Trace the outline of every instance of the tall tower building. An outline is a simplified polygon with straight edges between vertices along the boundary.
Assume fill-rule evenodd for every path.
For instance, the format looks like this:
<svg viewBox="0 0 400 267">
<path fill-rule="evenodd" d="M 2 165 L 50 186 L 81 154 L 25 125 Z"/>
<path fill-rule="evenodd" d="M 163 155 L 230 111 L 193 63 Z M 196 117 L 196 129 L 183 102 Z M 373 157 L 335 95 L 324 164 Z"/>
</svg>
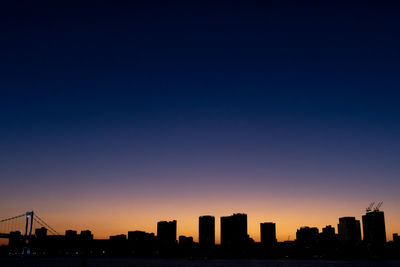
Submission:
<svg viewBox="0 0 400 267">
<path fill-rule="evenodd" d="M 382 245 L 386 243 L 386 233 L 385 226 L 384 211 L 374 210 L 368 212 L 364 215 L 362 217 L 363 228 L 363 232 L 364 236 L 363 241 L 369 244 L 376 245 Z"/>
<path fill-rule="evenodd" d="M 318 228 L 305 226 L 306 227 L 302 227 L 296 231 L 296 244 L 301 247 L 315 247 L 318 241 L 318 236 L 319 232 Z"/>
<path fill-rule="evenodd" d="M 200 216 L 199 219 L 199 246 L 202 248 L 210 248 L 215 246 L 215 217 L 213 216 Z"/>
<path fill-rule="evenodd" d="M 275 245 L 277 241 L 276 238 L 276 227 L 275 223 L 269 222 L 264 222 L 266 223 L 261 223 L 260 226 L 261 244 L 264 246 L 269 246 L 267 247 L 273 246 Z"/>
<path fill-rule="evenodd" d="M 177 229 L 177 222 L 178 221 L 175 220 L 171 221 L 161 221 L 157 223 L 157 237 L 161 242 L 174 244 L 176 243 Z"/>
<path fill-rule="evenodd" d="M 242 247 L 246 245 L 249 239 L 247 232 L 247 214 L 234 214 L 230 216 L 221 217 L 221 245 L 224 247 Z"/>
<path fill-rule="evenodd" d="M 340 240 L 342 244 L 347 245 L 353 246 L 358 244 L 361 240 L 361 233 L 360 222 L 358 219 L 357 221 L 355 217 L 341 217 L 343 218 L 339 218 L 338 230 L 339 240 Z"/>
</svg>

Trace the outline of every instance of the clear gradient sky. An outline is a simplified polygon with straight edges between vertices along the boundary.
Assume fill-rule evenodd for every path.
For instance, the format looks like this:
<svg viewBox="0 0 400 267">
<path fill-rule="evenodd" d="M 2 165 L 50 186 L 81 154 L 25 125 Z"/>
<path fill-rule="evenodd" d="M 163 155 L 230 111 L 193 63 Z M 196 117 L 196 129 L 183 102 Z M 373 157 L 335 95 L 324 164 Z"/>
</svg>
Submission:
<svg viewBox="0 0 400 267">
<path fill-rule="evenodd" d="M 136 229 L 155 232 L 157 220 L 178 219 L 178 235 L 198 236 L 198 215 L 216 215 L 216 236 L 219 243 L 219 217 L 237 212 L 248 213 L 249 235 L 259 241 L 259 222 L 277 222 L 277 236 L 280 241 L 295 238 L 295 230 L 301 226 L 337 225 L 339 216 L 355 216 L 360 219 L 370 201 L 384 201 L 388 239 L 393 232 L 400 232 L 400 33 L 400 4 L 394 1 L 356 2 L 297 4 L 279 1 L 266 4 L 248 1 L 239 4 L 228 1 L 215 4 L 200 2 L 166 4 L 146 1 L 129 4 L 113 0 L 112 5 L 97 1 L 85 5 L 20 1 L 13 6 L 2 6 L 0 12 L 0 219 L 34 210 L 59 232 L 69 229 L 91 229 L 98 239 Z"/>
</svg>

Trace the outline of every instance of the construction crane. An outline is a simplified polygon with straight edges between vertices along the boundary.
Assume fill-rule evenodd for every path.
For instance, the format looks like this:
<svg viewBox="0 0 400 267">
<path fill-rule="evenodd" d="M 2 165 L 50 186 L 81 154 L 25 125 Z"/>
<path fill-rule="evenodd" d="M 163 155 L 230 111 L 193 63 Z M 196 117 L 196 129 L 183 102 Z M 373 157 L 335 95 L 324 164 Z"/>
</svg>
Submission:
<svg viewBox="0 0 400 267">
<path fill-rule="evenodd" d="M 371 202 L 370 204 L 366 209 L 366 211 L 367 213 L 372 211 L 373 205 L 374 207 L 375 202 Z"/>
<path fill-rule="evenodd" d="M 379 211 L 379 210 L 383 203 L 383 201 L 381 202 L 379 202 L 374 209 L 374 211 Z"/>
</svg>

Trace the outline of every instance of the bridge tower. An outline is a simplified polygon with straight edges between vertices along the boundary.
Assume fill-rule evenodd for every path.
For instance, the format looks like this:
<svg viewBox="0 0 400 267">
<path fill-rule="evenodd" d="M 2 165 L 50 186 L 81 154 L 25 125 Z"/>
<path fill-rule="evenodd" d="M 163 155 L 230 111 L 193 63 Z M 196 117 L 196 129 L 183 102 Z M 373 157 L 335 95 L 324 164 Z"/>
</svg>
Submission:
<svg viewBox="0 0 400 267">
<path fill-rule="evenodd" d="M 30 243 L 32 232 L 34 216 L 34 212 L 32 211 L 28 212 L 26 212 L 25 229 L 25 235 L 24 233 L 25 241 L 25 246 L 23 250 L 23 255 L 30 255 Z"/>
</svg>

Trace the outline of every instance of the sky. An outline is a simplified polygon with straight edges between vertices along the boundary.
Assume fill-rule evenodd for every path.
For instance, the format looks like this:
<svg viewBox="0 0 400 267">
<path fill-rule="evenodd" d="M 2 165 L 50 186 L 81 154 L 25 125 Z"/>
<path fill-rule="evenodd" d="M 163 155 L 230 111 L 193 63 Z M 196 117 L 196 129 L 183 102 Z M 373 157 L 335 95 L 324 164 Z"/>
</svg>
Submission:
<svg viewBox="0 0 400 267">
<path fill-rule="evenodd" d="M 299 226 L 337 226 L 339 216 L 355 216 L 359 220 L 371 201 L 383 201 L 388 239 L 400 229 L 400 163 L 400 90 L 400 34 L 400 4 L 394 1 L 326 2 L 295 3 L 282 1 L 263 3 L 259 1 L 184 2 L 167 3 L 146 1 L 130 3 L 120 1 L 79 3 L 17 2 L 0 8 L 0 219 L 33 210 L 57 231 L 91 229 L 97 239 L 134 230 L 156 232 L 156 222 L 162 220 L 178 219 L 178 235 L 188 235 L 198 239 L 198 216 L 207 214 L 216 216 L 216 241 L 219 242 L 219 217 L 237 213 L 248 213 L 248 233 L 259 242 L 259 223 L 275 221 L 278 241 L 293 240 Z"/>
</svg>

